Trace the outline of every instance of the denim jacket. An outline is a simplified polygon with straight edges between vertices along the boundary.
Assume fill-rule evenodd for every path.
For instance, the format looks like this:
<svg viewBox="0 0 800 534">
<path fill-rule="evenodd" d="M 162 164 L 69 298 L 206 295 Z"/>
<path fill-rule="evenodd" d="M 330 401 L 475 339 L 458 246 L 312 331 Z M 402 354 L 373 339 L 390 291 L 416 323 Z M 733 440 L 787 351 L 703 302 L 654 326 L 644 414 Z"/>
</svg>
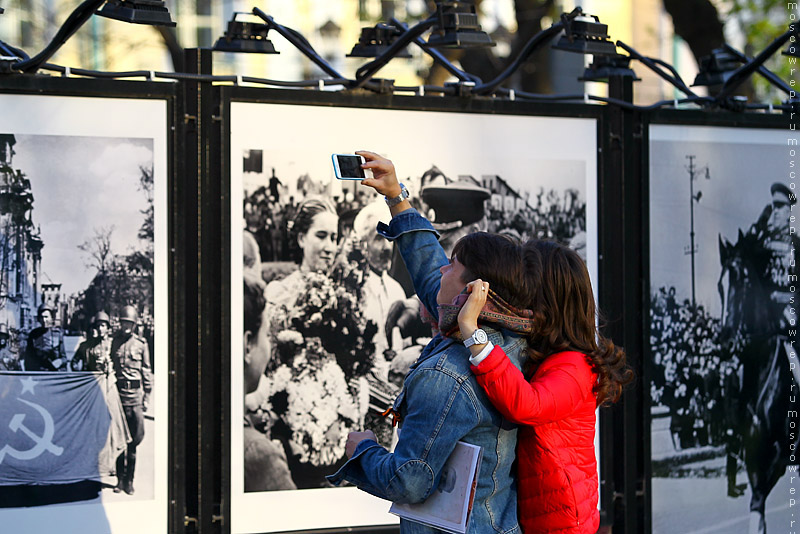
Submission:
<svg viewBox="0 0 800 534">
<path fill-rule="evenodd" d="M 474 504 L 467 532 L 476 534 L 497 533 L 518 533 L 516 484 L 512 471 L 518 432 L 493 407 L 470 371 L 469 352 L 461 343 L 437 334 L 425 348 L 407 375 L 401 392 L 393 405 L 400 418 L 399 438 L 393 454 L 370 439 L 359 443 L 351 459 L 328 479 L 337 486 L 346 480 L 368 493 L 397 503 L 415 503 L 424 501 L 438 486 L 443 466 L 459 440 L 481 446 L 483 453 Z M 395 216 L 389 226 L 380 223 L 377 230 L 388 239 L 396 241 L 410 273 L 418 296 L 434 317 L 438 317 L 437 295 L 441 277 L 439 268 L 448 262 L 432 225 L 415 210 L 409 209 Z M 486 328 L 490 340 L 504 350 L 516 365 L 520 366 L 526 344 L 525 339 L 507 331 L 498 331 Z M 413 522 L 401 520 L 401 532 L 405 534 L 432 533 L 441 531 Z"/>
</svg>

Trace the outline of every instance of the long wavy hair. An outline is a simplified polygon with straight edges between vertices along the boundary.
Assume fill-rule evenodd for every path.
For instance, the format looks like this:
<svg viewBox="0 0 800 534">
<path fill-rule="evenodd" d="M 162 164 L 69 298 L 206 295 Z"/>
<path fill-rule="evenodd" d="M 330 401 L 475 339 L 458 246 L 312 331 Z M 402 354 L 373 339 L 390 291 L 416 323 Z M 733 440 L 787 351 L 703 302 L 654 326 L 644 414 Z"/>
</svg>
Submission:
<svg viewBox="0 0 800 534">
<path fill-rule="evenodd" d="M 538 299 L 533 306 L 536 329 L 530 340 L 530 359 L 536 367 L 551 354 L 569 350 L 580 352 L 587 356 L 599 379 L 593 389 L 596 396 L 598 406 L 610 404 L 618 400 L 625 385 L 633 380 L 633 372 L 627 365 L 624 350 L 602 335 L 597 328 L 598 313 L 593 294 L 591 282 L 585 263 L 576 252 L 568 247 L 552 241 L 532 240 L 525 243 L 524 248 L 538 251 L 542 261 L 541 291 Z"/>
<path fill-rule="evenodd" d="M 488 282 L 492 290 L 514 307 L 533 310 L 535 328 L 529 339 L 528 359 L 523 369 L 528 379 L 546 358 L 558 352 L 575 351 L 585 354 L 598 379 L 593 389 L 599 407 L 618 401 L 624 386 L 633 379 L 633 372 L 627 367 L 624 350 L 600 334 L 597 327 L 598 314 L 586 265 L 577 253 L 568 247 L 555 242 L 535 239 L 522 243 L 508 236 L 477 232 L 460 239 L 452 253 L 465 268 L 466 283 L 478 277 Z"/>
</svg>

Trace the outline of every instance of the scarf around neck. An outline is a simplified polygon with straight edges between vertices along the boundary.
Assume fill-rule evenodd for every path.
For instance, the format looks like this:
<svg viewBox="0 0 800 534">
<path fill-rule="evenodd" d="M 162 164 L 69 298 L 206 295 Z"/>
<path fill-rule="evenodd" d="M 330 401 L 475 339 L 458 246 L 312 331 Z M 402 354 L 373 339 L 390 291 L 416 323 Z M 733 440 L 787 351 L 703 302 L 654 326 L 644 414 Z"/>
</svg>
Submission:
<svg viewBox="0 0 800 534">
<path fill-rule="evenodd" d="M 486 302 L 478 317 L 478 323 L 487 325 L 497 329 L 504 329 L 528 336 L 533 332 L 534 323 L 533 318 L 533 311 L 529 309 L 520 309 L 513 307 L 493 291 L 489 289 Z M 439 330 L 444 336 L 463 341 L 463 337 L 458 326 L 458 314 L 470 295 L 465 290 L 456 297 L 450 305 L 438 305 L 439 318 L 438 325 Z"/>
</svg>

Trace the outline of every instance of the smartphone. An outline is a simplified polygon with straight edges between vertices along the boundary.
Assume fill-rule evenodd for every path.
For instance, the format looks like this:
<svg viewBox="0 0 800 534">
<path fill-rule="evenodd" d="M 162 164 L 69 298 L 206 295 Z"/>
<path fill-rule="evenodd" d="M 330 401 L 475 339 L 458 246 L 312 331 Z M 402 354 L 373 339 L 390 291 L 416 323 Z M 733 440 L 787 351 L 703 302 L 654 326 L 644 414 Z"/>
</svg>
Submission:
<svg viewBox="0 0 800 534">
<path fill-rule="evenodd" d="M 368 178 L 372 178 L 372 173 L 371 169 L 362 169 L 360 165 L 366 162 L 365 157 L 354 154 L 332 154 L 332 160 L 336 178 L 344 180 L 363 180 Z"/>
</svg>

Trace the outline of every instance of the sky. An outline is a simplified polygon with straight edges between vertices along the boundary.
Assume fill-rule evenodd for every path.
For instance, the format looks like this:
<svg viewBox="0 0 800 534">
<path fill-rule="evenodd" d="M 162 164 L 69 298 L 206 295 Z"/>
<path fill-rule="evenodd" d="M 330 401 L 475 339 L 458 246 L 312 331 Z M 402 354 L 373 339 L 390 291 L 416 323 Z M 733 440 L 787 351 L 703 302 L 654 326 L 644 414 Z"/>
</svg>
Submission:
<svg viewBox="0 0 800 534">
<path fill-rule="evenodd" d="M 247 173 L 243 178 L 244 191 L 250 191 L 259 185 L 265 185 L 274 165 L 278 177 L 286 185 L 307 172 L 313 179 L 336 186 L 330 155 L 334 153 L 349 153 L 363 149 L 375 151 L 394 160 L 399 178 L 411 177 L 416 178 L 435 165 L 450 178 L 457 179 L 459 175 L 470 175 L 478 180 L 483 175 L 497 174 L 517 190 L 536 190 L 540 187 L 562 189 L 577 188 L 585 200 L 586 190 L 585 160 L 587 147 L 594 146 L 595 132 L 578 119 L 506 116 L 501 124 L 497 116 L 404 111 L 401 119 L 393 119 L 390 125 L 382 123 L 387 115 L 379 110 L 336 108 L 304 108 L 242 104 L 236 108 L 247 115 L 246 121 L 259 126 L 251 130 L 233 129 L 232 151 L 238 147 L 264 150 L 264 176 Z M 243 158 L 244 151 L 232 154 L 233 158 Z M 267 110 L 263 121 L 255 119 Z M 310 124 L 314 127 L 297 127 L 296 124 Z M 564 143 L 571 136 L 575 144 Z M 304 120 L 303 113 L 315 114 Z M 269 154 L 280 154 L 278 161 Z"/>
<path fill-rule="evenodd" d="M 653 288 L 674 286 L 679 300 L 691 299 L 691 256 L 684 253 L 690 245 L 690 185 L 687 155 L 694 155 L 695 166 L 703 171 L 694 184 L 694 193 L 703 192 L 700 201 L 694 203 L 695 259 L 695 289 L 697 302 L 715 315 L 720 314 L 720 298 L 716 287 L 720 273 L 719 252 L 719 236 L 735 244 L 740 228 L 744 233 L 754 223 L 766 205 L 771 202 L 770 184 L 780 181 L 789 186 L 789 160 L 786 145 L 786 131 L 772 130 L 658 126 L 663 134 L 651 134 L 650 176 L 650 268 Z M 709 179 L 705 178 L 705 167 L 709 170 Z"/>
<path fill-rule="evenodd" d="M 16 135 L 15 155 L 12 162 L 13 168 L 21 170 L 30 181 L 34 199 L 33 222 L 40 229 L 44 247 L 42 251 L 42 283 L 61 283 L 64 295 L 70 295 L 85 289 L 96 274 L 96 270 L 85 266 L 86 256 L 77 246 L 95 236 L 95 229 L 114 227 L 112 238 L 112 251 L 117 254 L 123 254 L 141 246 L 136 233 L 144 220 L 141 211 L 147 207 L 145 193 L 139 189 L 140 166 L 151 169 L 153 165 L 153 141 L 146 139 L 69 136 Z"/>
</svg>

